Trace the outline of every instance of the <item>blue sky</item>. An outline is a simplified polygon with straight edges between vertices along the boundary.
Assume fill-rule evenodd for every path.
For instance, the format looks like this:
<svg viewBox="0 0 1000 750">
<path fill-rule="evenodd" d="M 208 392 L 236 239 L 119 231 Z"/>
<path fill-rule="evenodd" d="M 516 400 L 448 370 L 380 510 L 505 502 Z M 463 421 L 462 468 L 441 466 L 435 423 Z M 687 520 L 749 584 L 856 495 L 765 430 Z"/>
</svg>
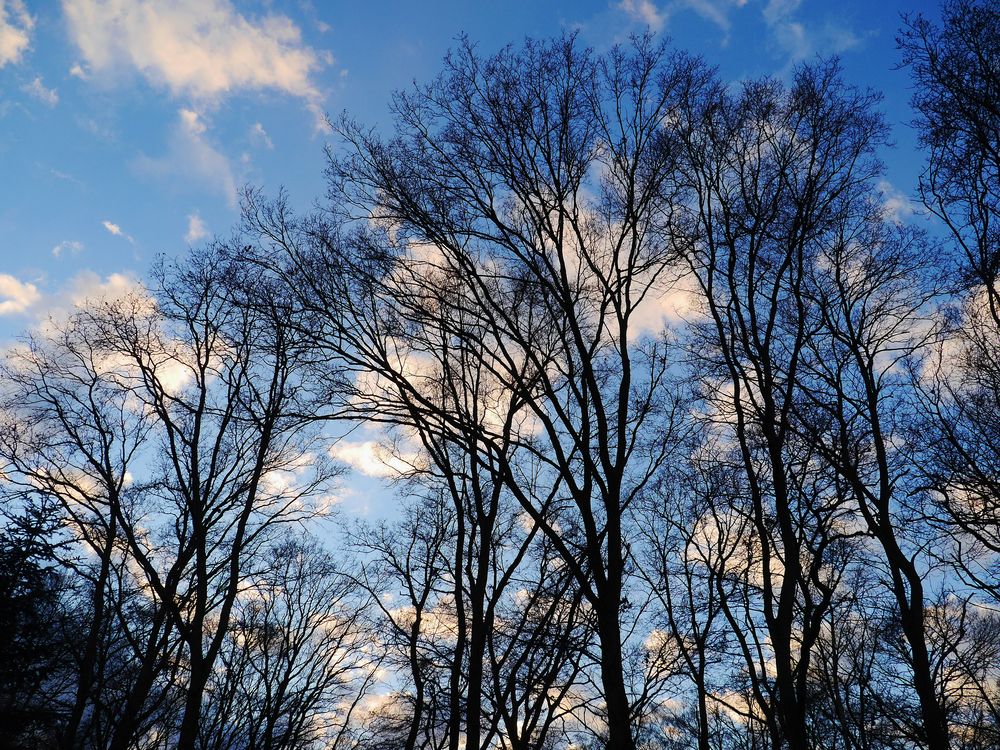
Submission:
<svg viewBox="0 0 1000 750">
<path fill-rule="evenodd" d="M 368 123 L 383 123 L 390 91 L 434 75 L 447 48 L 463 30 L 488 51 L 510 41 L 577 28 L 586 43 L 601 49 L 648 25 L 718 65 L 729 80 L 762 74 L 786 75 L 793 63 L 820 55 L 840 54 L 850 80 L 882 90 L 898 147 L 886 156 L 892 190 L 910 195 L 919 166 L 908 122 L 906 73 L 893 69 L 897 59 L 893 39 L 901 11 L 936 11 L 933 4 L 857 1 L 823 3 L 816 0 L 598 0 L 594 2 L 336 2 L 191 0 L 0 0 L 0 294 L 0 340 L 7 340 L 53 307 L 63 306 L 103 284 L 124 284 L 127 277 L 141 277 L 156 253 L 176 254 L 212 231 L 225 232 L 236 218 L 235 191 L 248 181 L 272 190 L 283 184 L 303 206 L 322 193 L 322 113 L 345 110 Z"/>
<path fill-rule="evenodd" d="M 898 147 L 884 156 L 888 167 L 885 192 L 904 214 L 922 162 L 909 127 L 908 74 L 894 69 L 898 59 L 893 40 L 903 12 L 937 13 L 936 3 L 794 0 L 637 0 L 461 2 L 443 1 L 356 3 L 285 0 L 0 0 L 0 293 L 0 346 L 50 313 L 87 297 L 130 287 L 159 253 L 177 254 L 215 232 L 225 233 L 237 218 L 236 191 L 247 182 L 271 192 L 284 185 L 297 205 L 307 206 L 323 192 L 323 114 L 346 110 L 365 123 L 384 124 L 391 91 L 434 76 L 446 51 L 462 31 L 488 51 L 528 36 L 549 36 L 576 29 L 585 43 L 600 50 L 649 27 L 714 63 L 732 81 L 763 74 L 786 77 L 796 62 L 838 53 L 849 81 L 880 90 Z"/>
</svg>

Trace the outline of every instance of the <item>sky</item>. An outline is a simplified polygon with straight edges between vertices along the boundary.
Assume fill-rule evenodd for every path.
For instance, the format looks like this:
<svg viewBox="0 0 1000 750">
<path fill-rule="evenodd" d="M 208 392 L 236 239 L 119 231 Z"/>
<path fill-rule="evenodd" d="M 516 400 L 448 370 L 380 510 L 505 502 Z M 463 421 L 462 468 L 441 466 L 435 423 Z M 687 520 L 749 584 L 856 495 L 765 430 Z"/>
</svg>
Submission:
<svg viewBox="0 0 1000 750">
<path fill-rule="evenodd" d="M 249 183 L 273 193 L 284 186 L 294 204 L 305 208 L 323 195 L 324 145 L 331 141 L 322 118 L 344 112 L 377 128 L 388 126 L 387 104 L 393 91 L 433 78 L 457 36 L 465 32 L 486 53 L 509 43 L 573 31 L 598 52 L 647 29 L 670 37 L 674 45 L 704 56 L 729 82 L 767 74 L 787 79 L 796 64 L 838 54 L 849 82 L 880 91 L 896 147 L 885 153 L 887 202 L 904 218 L 914 214 L 912 198 L 922 161 L 910 123 L 908 74 L 899 69 L 894 39 L 903 13 L 937 14 L 937 3 L 858 0 L 578 0 L 574 2 L 437 0 L 345 2 L 293 0 L 0 0 L 0 347 L 48 317 L 86 299 L 131 288 L 159 254 L 176 255 L 218 233 L 225 234 L 238 218 L 238 192 Z M 355 463 L 361 466 L 370 451 L 362 445 Z"/>
</svg>

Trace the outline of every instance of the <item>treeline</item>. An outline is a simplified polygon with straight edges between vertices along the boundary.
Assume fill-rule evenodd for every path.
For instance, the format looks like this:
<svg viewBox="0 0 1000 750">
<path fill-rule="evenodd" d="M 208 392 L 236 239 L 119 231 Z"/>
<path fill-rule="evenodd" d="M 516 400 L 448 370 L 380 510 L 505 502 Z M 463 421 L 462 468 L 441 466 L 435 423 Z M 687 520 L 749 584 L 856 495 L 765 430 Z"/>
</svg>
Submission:
<svg viewBox="0 0 1000 750">
<path fill-rule="evenodd" d="M 706 62 L 643 37 L 599 55 L 569 36 L 483 54 L 463 41 L 434 82 L 394 96 L 391 137 L 344 118 L 327 162 L 328 200 L 310 214 L 248 189 L 238 230 L 183 259 L 160 264 L 144 291 L 87 305 L 47 323 L 8 351 L 3 367 L 0 454 L 6 525 L 0 543 L 0 709 L 3 747 L 405 750 L 612 748 L 727 750 L 987 750 L 1000 746 L 1000 16 L 995 4 L 962 0 L 945 5 L 940 23 L 912 16 L 897 38 L 927 161 L 918 189 L 933 231 L 897 219 L 879 188 L 888 133 L 876 94 L 846 85 L 835 61 L 800 66 L 787 84 L 768 78 L 727 85 Z M 385 522 L 368 523 L 337 514 L 336 440 L 358 425 L 381 430 L 400 476 Z"/>
</svg>

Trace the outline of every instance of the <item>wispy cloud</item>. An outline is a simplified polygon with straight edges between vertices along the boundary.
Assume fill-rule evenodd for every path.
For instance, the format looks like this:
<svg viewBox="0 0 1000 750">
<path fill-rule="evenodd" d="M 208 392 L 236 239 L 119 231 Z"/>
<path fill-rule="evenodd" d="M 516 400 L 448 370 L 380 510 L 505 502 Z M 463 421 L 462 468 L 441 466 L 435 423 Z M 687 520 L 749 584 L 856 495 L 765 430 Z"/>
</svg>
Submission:
<svg viewBox="0 0 1000 750">
<path fill-rule="evenodd" d="M 774 45 L 785 59 L 787 67 L 817 54 L 838 54 L 861 43 L 861 38 L 848 27 L 834 20 L 804 22 L 799 16 L 801 0 L 769 0 L 761 5 L 750 6 L 748 0 L 670 0 L 661 4 L 648 0 L 622 0 L 616 7 L 627 15 L 632 21 L 658 31 L 669 26 L 672 18 L 682 12 L 692 12 L 718 27 L 723 34 L 722 44 L 728 43 L 734 24 L 733 14 L 744 9 L 760 8 L 760 16 Z"/>
<path fill-rule="evenodd" d="M 85 187 L 84 182 L 73 175 L 39 161 L 35 161 L 35 166 L 42 171 L 54 178 L 61 181 L 71 183 L 80 187 Z"/>
<path fill-rule="evenodd" d="M 666 21 L 666 17 L 651 0 L 621 0 L 617 7 L 636 22 L 647 26 L 654 31 L 658 31 L 662 29 Z"/>
<path fill-rule="evenodd" d="M 85 117 L 77 115 L 74 120 L 80 128 L 97 138 L 106 141 L 113 141 L 118 137 L 112 125 L 99 121 L 92 117 Z"/>
<path fill-rule="evenodd" d="M 236 205 L 236 183 L 228 159 L 211 144 L 206 135 L 207 127 L 201 115 L 193 110 L 183 108 L 178 111 L 178 119 L 169 138 L 167 155 L 158 158 L 141 155 L 132 163 L 139 172 L 162 179 L 177 178 L 187 181 L 195 180 L 221 193 L 230 205 Z"/>
<path fill-rule="evenodd" d="M 340 441 L 328 451 L 331 456 L 363 474 L 372 477 L 398 477 L 411 470 L 416 459 L 415 455 L 397 455 L 384 445 L 374 440 L 358 441 Z"/>
<path fill-rule="evenodd" d="M 720 28 L 725 35 L 724 41 L 728 39 L 731 28 L 730 12 L 735 8 L 740 8 L 747 4 L 747 0 L 673 0 L 659 5 L 651 0 L 622 0 L 617 7 L 631 18 L 633 22 L 649 27 L 652 31 L 659 31 L 668 25 L 672 17 L 683 11 L 691 11 Z"/>
<path fill-rule="evenodd" d="M 135 241 L 133 239 L 129 234 L 125 233 L 119 225 L 109 220 L 103 220 L 102 223 L 103 227 L 111 234 L 127 240 L 131 243 Z"/>
<path fill-rule="evenodd" d="M 775 43 L 786 56 L 789 66 L 807 59 L 818 54 L 837 54 L 856 46 L 861 42 L 861 38 L 848 27 L 829 20 L 821 24 L 806 25 L 797 15 L 802 0 L 769 0 L 762 12 L 763 18 L 770 31 Z"/>
<path fill-rule="evenodd" d="M 727 42 L 732 28 L 730 16 L 731 10 L 743 8 L 747 4 L 747 0 L 679 0 L 673 5 L 678 9 L 682 8 L 690 10 L 706 20 L 716 25 L 724 34 L 723 42 Z"/>
<path fill-rule="evenodd" d="M 920 207 L 903 192 L 898 189 L 887 180 L 880 180 L 877 186 L 882 198 L 882 207 L 885 214 L 890 220 L 898 224 L 903 223 L 915 215 L 921 213 Z"/>
<path fill-rule="evenodd" d="M 83 251 L 84 247 L 83 243 L 73 240 L 64 240 L 52 248 L 52 255 L 57 258 L 63 257 L 65 255 L 77 255 Z"/>
<path fill-rule="evenodd" d="M 28 12 L 22 0 L 0 0 L 0 69 L 8 64 L 20 62 L 23 54 L 29 48 L 31 41 L 30 34 L 34 27 L 34 20 Z"/>
<path fill-rule="evenodd" d="M 256 122 L 250 129 L 250 138 L 252 142 L 261 144 L 270 150 L 274 148 L 274 145 L 269 135 L 260 122 Z"/>
<path fill-rule="evenodd" d="M 22 86 L 22 90 L 34 98 L 52 107 L 58 103 L 59 99 L 58 93 L 56 89 L 46 87 L 43 82 L 40 76 L 36 76 L 30 83 Z"/>
<path fill-rule="evenodd" d="M 208 229 L 198 213 L 196 212 L 187 216 L 188 222 L 188 226 L 184 240 L 190 244 L 202 239 L 209 235 Z"/>
</svg>

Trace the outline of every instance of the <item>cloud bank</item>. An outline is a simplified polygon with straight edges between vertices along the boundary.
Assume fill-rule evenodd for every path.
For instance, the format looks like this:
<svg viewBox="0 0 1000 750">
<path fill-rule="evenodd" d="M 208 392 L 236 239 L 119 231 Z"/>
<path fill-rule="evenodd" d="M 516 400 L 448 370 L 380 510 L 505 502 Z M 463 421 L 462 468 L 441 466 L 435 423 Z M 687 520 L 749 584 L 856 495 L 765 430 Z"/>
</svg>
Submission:
<svg viewBox="0 0 1000 750">
<path fill-rule="evenodd" d="M 273 14 L 255 20 L 240 14 L 228 0 L 174 0 L 170 3 L 153 0 L 63 0 L 63 5 L 71 38 L 80 52 L 87 72 L 110 75 L 121 69 L 133 69 L 153 84 L 167 88 L 171 93 L 205 101 L 218 99 L 238 90 L 274 90 L 298 97 L 317 107 L 321 96 L 311 76 L 330 59 L 304 44 L 298 27 L 287 17 Z"/>
</svg>

